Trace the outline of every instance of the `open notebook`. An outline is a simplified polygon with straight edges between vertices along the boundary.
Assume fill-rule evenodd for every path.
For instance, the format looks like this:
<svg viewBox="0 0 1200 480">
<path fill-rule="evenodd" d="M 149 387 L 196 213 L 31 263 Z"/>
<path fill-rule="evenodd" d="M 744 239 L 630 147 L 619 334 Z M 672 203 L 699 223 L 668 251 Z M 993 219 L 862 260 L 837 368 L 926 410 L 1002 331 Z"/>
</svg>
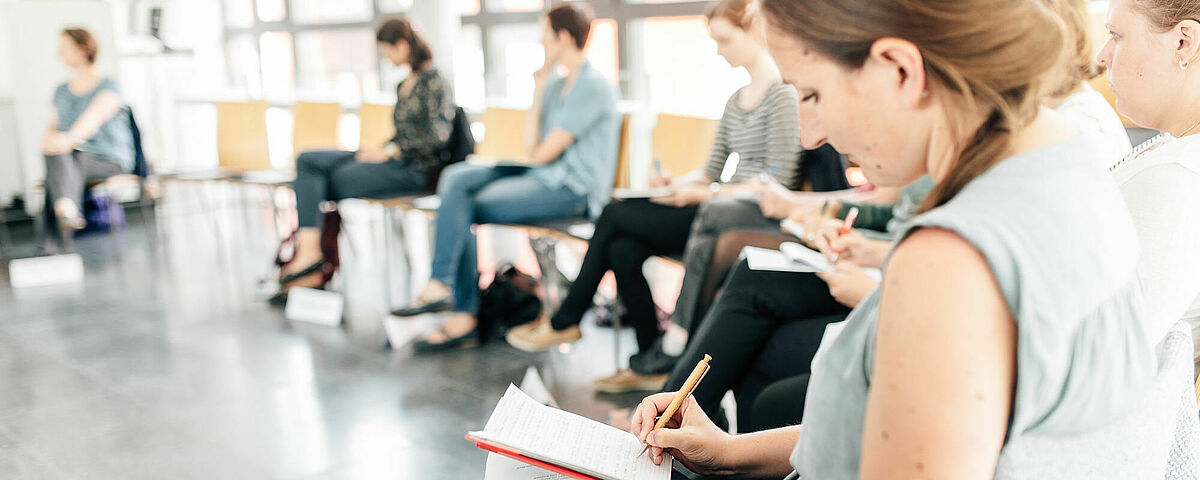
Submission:
<svg viewBox="0 0 1200 480">
<path fill-rule="evenodd" d="M 511 385 L 496 407 L 483 430 L 469 433 L 467 437 L 482 448 L 566 474 L 572 478 L 614 480 L 670 480 L 672 468 L 668 455 L 660 465 L 654 465 L 648 455 L 637 456 L 643 446 L 634 436 L 626 432 L 587 418 L 540 404 L 515 387 Z"/>
</svg>

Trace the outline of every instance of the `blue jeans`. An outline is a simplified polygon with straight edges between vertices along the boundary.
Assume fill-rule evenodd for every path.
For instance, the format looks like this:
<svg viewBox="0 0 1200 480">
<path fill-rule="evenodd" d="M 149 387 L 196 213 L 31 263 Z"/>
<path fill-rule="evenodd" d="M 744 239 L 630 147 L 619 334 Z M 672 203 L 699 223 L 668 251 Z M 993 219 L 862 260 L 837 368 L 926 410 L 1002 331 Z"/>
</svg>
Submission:
<svg viewBox="0 0 1200 480">
<path fill-rule="evenodd" d="M 475 314 L 478 310 L 479 276 L 475 237 L 471 230 L 473 224 L 499 223 L 508 224 L 583 216 L 587 209 L 587 196 L 574 193 L 568 187 L 550 188 L 526 174 L 529 170 L 521 167 L 483 167 L 460 162 L 445 168 L 438 183 L 438 194 L 441 200 L 435 222 L 435 241 L 432 268 L 432 278 L 452 288 L 456 311 Z"/>
</svg>

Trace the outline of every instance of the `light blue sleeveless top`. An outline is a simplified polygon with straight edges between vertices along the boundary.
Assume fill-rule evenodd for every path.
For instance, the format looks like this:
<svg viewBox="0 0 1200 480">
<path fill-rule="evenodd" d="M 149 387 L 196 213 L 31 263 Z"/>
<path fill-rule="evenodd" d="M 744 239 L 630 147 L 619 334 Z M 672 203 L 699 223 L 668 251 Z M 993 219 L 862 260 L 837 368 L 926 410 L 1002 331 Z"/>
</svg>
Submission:
<svg viewBox="0 0 1200 480">
<path fill-rule="evenodd" d="M 1006 445 L 1026 434 L 1069 438 L 1107 425 L 1129 411 L 1151 382 L 1156 367 L 1152 341 L 1140 316 L 1144 309 L 1137 272 L 1138 248 L 1133 226 L 1112 177 L 1097 163 L 1099 140 L 1082 134 L 1075 139 L 1005 159 L 968 185 L 950 201 L 911 220 L 899 239 L 924 226 L 948 229 L 963 237 L 984 255 L 1018 326 L 1016 386 Z M 858 479 L 868 390 L 871 384 L 880 293 L 877 289 L 849 315 L 846 325 L 812 375 L 806 401 L 804 429 L 790 459 L 802 479 Z M 930 301 L 936 301 L 937 292 L 930 292 Z"/>
</svg>

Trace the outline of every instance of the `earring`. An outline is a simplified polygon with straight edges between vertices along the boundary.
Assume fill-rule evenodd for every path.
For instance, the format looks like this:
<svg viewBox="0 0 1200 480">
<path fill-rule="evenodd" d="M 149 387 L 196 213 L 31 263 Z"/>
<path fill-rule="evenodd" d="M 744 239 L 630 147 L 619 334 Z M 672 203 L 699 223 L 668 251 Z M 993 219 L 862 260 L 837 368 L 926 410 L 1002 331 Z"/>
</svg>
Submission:
<svg viewBox="0 0 1200 480">
<path fill-rule="evenodd" d="M 1181 70 L 1187 70 L 1189 63 L 1184 61 L 1181 57 L 1179 60 L 1178 58 L 1178 65 Z"/>
</svg>

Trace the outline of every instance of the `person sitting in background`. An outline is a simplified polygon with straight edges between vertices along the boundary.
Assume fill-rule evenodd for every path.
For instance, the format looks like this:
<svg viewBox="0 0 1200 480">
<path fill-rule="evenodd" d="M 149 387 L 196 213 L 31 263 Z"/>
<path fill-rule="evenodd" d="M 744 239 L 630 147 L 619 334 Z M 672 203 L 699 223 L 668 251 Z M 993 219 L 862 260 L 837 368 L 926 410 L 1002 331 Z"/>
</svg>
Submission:
<svg viewBox="0 0 1200 480">
<path fill-rule="evenodd" d="M 615 173 L 621 118 L 616 108 L 616 91 L 607 79 L 586 60 L 584 52 L 593 17 L 590 9 L 578 1 L 555 6 L 542 20 L 545 63 L 534 75 L 536 93 L 525 128 L 525 143 L 531 167 L 482 166 L 465 163 L 448 166 L 439 181 L 438 194 L 441 199 L 435 222 L 435 240 L 431 279 L 412 306 L 393 313 L 402 316 L 448 310 L 455 311 L 440 328 L 413 343 L 418 352 L 470 346 L 478 343 L 478 271 L 475 237 L 470 228 L 477 223 L 517 223 L 585 215 L 598 216 L 608 200 Z M 565 77 L 558 74 L 560 68 L 566 72 Z"/>
<path fill-rule="evenodd" d="M 295 235 L 295 254 L 281 269 L 280 290 L 272 299 L 273 303 L 282 303 L 291 287 L 323 287 L 333 274 L 333 265 L 324 258 L 321 250 L 320 203 L 351 198 L 385 198 L 427 192 L 433 174 L 442 164 L 453 127 L 455 104 L 450 82 L 432 65 L 433 51 L 405 17 L 387 19 L 377 30 L 376 39 L 379 52 L 395 66 L 409 65 L 411 72 L 397 87 L 397 100 L 393 117 L 396 135 L 384 146 L 363 146 L 356 152 L 332 150 L 303 152 L 297 159 L 296 179 L 293 183 L 297 203 L 298 229 Z"/>
<path fill-rule="evenodd" d="M 1098 56 L 1098 61 L 1107 68 L 1119 111 L 1136 124 L 1163 132 L 1108 167 L 1120 188 L 1141 240 L 1141 276 L 1149 310 L 1148 319 L 1156 342 L 1178 321 L 1187 321 L 1193 328 L 1197 349 L 1200 353 L 1200 134 L 1200 68 L 1195 64 L 1200 55 L 1200 2 L 1179 0 L 1112 0 L 1106 24 L 1110 34 Z"/>
<path fill-rule="evenodd" d="M 1053 69 L 1065 42 L 1059 22 L 1039 3 L 998 0 L 915 2 L 880 0 L 761 0 L 769 47 L 784 75 L 801 93 L 801 135 L 806 148 L 828 141 L 857 161 L 874 184 L 898 186 L 929 174 L 936 184 L 887 256 L 881 287 L 860 301 L 813 371 L 802 425 L 731 437 L 715 426 L 691 396 L 670 420 L 678 428 L 651 429 L 675 394 L 665 393 L 646 398 L 638 407 L 630 431 L 650 444 L 652 461 L 659 465 L 666 451 L 696 473 L 782 477 L 794 468 L 800 478 L 1030 478 L 1051 459 L 1010 447 L 1047 435 L 1068 446 L 1127 417 L 1144 400 L 1157 368 L 1137 272 L 1137 238 L 1115 185 L 1097 162 L 1099 140 L 1041 104 L 1040 80 Z M 1092 449 L 1075 457 L 1102 472 L 1126 460 Z"/>
<path fill-rule="evenodd" d="M 927 176 L 903 188 L 900 202 L 893 207 L 834 199 L 817 209 L 798 209 L 789 218 L 806 226 L 805 241 L 825 253 L 842 252 L 834 272 L 815 274 L 751 271 L 744 260 L 734 268 L 709 316 L 704 319 L 694 342 L 690 344 L 664 388 L 671 390 L 681 387 L 693 364 L 706 353 L 728 360 L 712 367 L 705 381 L 694 394 L 703 408 L 712 413 L 726 390 L 733 389 L 738 398 L 738 424 L 742 429 L 800 423 L 801 418 L 758 415 L 756 400 L 769 384 L 793 376 L 806 375 L 827 323 L 840 320 L 876 287 L 879 281 L 867 275 L 862 268 L 880 268 L 896 234 L 902 231 L 934 184 Z M 1128 137 L 1114 110 L 1100 94 L 1084 86 L 1097 72 L 1087 34 L 1087 0 L 1044 0 L 1048 7 L 1064 20 L 1068 31 L 1062 60 L 1054 71 L 1043 104 L 1053 108 L 1084 133 L 1100 140 L 1101 160 L 1120 158 L 1128 147 Z M 859 208 L 858 229 L 847 235 L 837 235 L 842 219 L 851 208 Z M 802 413 L 804 390 L 790 394 L 791 412 Z M 891 233 L 882 236 L 871 230 Z"/>
<path fill-rule="evenodd" d="M 509 331 L 507 341 L 518 349 L 537 352 L 565 342 L 574 342 L 581 337 L 579 325 L 608 269 L 616 276 L 618 294 L 627 312 L 626 321 L 636 329 L 639 351 L 645 354 L 660 335 L 655 306 L 642 266 L 649 256 L 682 254 L 701 211 L 714 202 L 733 202 L 744 207 L 724 222 L 740 226 L 762 217 L 754 200 L 740 200 L 762 191 L 764 184 L 760 177 L 774 174 L 768 181 L 795 184 L 800 153 L 796 91 L 783 83 L 762 42 L 750 28 L 745 15 L 746 0 L 722 0 L 708 12 L 708 29 L 717 46 L 717 53 L 733 66 L 747 69 L 751 83 L 737 90 L 728 100 L 716 133 L 706 166 L 675 178 L 654 177 L 653 186 L 671 186 L 672 195 L 644 200 L 626 200 L 607 205 L 599 219 L 581 268 L 558 312 Z M 631 390 L 655 390 L 662 387 L 666 372 L 623 370 L 616 375 L 595 381 L 599 390 L 614 393 Z M 638 364 L 638 354 L 629 363 Z M 733 169 L 731 177 L 722 176 Z M 729 159 L 736 152 L 738 160 Z"/>
<path fill-rule="evenodd" d="M 57 55 L 74 72 L 69 81 L 58 86 L 54 93 L 49 125 L 42 141 L 42 150 L 46 166 L 44 215 L 46 228 L 45 250 L 52 253 L 61 248 L 60 242 L 86 226 L 82 210 L 85 182 L 100 180 L 113 176 L 132 172 L 134 165 L 134 148 L 131 128 L 127 116 L 119 114 L 124 104 L 114 79 L 102 76 L 96 71 L 95 64 L 99 49 L 97 40 L 89 31 L 79 28 L 69 28 L 62 31 Z"/>
</svg>

